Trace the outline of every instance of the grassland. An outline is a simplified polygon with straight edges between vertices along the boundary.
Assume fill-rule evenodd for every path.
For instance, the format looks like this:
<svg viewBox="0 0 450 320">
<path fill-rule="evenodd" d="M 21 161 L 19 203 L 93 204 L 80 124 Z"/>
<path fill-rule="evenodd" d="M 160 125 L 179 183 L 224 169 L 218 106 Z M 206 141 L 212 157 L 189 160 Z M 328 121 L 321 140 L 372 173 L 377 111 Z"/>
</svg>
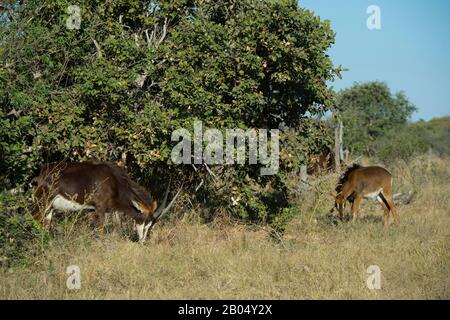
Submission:
<svg viewBox="0 0 450 320">
<path fill-rule="evenodd" d="M 328 214 L 333 200 L 325 193 L 332 190 L 337 175 L 323 177 L 314 189 L 297 199 L 299 206 L 298 216 L 289 224 L 284 235 L 272 237 L 266 228 L 244 225 L 220 217 L 210 224 L 203 224 L 198 221 L 194 210 L 188 211 L 179 219 L 162 223 L 155 227 L 148 242 L 143 246 L 130 242 L 117 231 L 101 235 L 72 222 L 59 227 L 63 230 L 52 237 L 45 251 L 32 258 L 26 266 L 0 269 L 0 299 L 183 299 L 187 298 L 198 299 L 450 299 L 450 161 L 436 158 L 421 158 L 408 163 L 399 162 L 390 167 L 395 177 L 395 192 L 415 191 L 410 204 L 399 205 L 400 225 L 384 229 L 381 222 L 382 210 L 378 205 L 366 201 L 362 207 L 360 219 L 354 224 L 339 222 Z M 70 265 L 79 265 L 81 272 L 81 290 L 68 290 L 66 268 Z M 381 268 L 381 290 L 369 290 L 366 285 L 367 269 L 372 264 Z"/>
</svg>

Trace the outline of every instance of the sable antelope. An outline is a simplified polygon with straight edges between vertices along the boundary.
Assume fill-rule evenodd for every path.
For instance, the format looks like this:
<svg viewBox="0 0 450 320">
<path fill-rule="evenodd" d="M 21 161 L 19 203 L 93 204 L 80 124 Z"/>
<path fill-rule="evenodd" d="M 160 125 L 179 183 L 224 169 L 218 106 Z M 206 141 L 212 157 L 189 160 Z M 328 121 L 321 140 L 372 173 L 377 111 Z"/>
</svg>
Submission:
<svg viewBox="0 0 450 320">
<path fill-rule="evenodd" d="M 334 157 L 334 152 L 329 149 L 325 149 L 319 154 L 311 155 L 307 169 L 307 175 L 318 175 L 329 172 L 333 171 L 335 166 L 334 161 L 335 155 Z"/>
<path fill-rule="evenodd" d="M 335 198 L 335 207 L 339 212 L 340 217 L 342 220 L 346 201 L 352 202 L 352 210 L 353 221 L 356 220 L 360 204 L 363 198 L 367 198 L 372 199 L 377 198 L 384 210 L 383 223 L 387 227 L 390 211 L 396 224 L 398 221 L 397 209 L 393 201 L 392 186 L 392 175 L 384 168 L 375 166 L 365 167 L 356 164 L 346 170 L 346 171 L 341 177 L 336 189 L 337 194 Z"/>
<path fill-rule="evenodd" d="M 121 213 L 134 219 L 136 223 L 136 228 L 140 244 L 144 242 L 149 230 L 170 208 L 180 193 L 180 189 L 170 203 L 166 206 L 170 185 L 170 180 L 162 204 L 158 207 L 157 202 L 141 187 L 130 179 L 124 170 L 110 163 L 104 162 L 82 162 L 77 163 L 46 164 L 41 169 L 39 175 L 32 179 L 34 210 L 33 215 L 38 221 L 50 224 L 54 210 L 71 211 L 94 210 L 103 227 L 106 212 Z"/>
</svg>

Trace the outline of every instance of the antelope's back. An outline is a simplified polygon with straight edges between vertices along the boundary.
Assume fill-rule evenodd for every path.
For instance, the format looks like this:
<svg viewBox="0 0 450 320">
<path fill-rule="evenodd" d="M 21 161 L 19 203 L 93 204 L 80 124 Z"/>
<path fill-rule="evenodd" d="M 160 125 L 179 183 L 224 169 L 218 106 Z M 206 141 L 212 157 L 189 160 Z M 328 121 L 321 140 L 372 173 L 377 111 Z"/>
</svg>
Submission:
<svg viewBox="0 0 450 320">
<path fill-rule="evenodd" d="M 392 176 L 390 172 L 384 168 L 379 166 L 370 166 L 368 167 L 362 167 L 354 171 L 352 177 L 358 181 L 355 182 L 359 182 L 365 185 L 369 186 L 373 185 L 373 187 L 390 185 L 392 181 Z"/>
<path fill-rule="evenodd" d="M 366 175 L 373 176 L 377 176 L 387 178 L 391 178 L 392 176 L 390 172 L 386 169 L 382 167 L 378 166 L 370 166 L 366 167 L 362 167 L 356 171 L 360 171 L 362 172 Z"/>
<path fill-rule="evenodd" d="M 81 162 L 83 163 L 73 163 L 68 165 L 60 172 L 59 181 L 59 188 L 65 193 L 71 194 L 84 193 L 104 192 L 105 189 L 117 189 L 117 179 L 107 165 L 100 163 Z"/>
<path fill-rule="evenodd" d="M 109 165 L 103 163 L 87 162 L 79 163 L 68 163 L 48 164 L 42 165 L 39 175 L 32 179 L 31 185 L 34 189 L 41 188 L 64 194 L 73 195 L 77 194 L 82 195 L 89 193 L 104 191 L 103 189 L 116 190 L 119 186 L 117 174 L 113 171 Z"/>
</svg>

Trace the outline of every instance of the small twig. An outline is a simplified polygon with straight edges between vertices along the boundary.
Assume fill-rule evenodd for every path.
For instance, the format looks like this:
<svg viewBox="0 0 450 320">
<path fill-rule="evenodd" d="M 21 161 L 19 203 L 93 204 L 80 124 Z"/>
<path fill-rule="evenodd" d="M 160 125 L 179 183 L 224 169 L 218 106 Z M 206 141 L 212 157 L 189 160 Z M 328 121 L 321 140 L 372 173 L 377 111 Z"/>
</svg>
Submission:
<svg viewBox="0 0 450 320">
<path fill-rule="evenodd" d="M 196 187 L 195 192 L 197 192 L 201 187 L 204 183 L 204 179 L 201 179 L 201 180 L 200 184 Z"/>
<path fill-rule="evenodd" d="M 158 45 L 162 43 L 166 36 L 167 32 L 168 23 L 168 19 L 166 16 L 163 27 L 163 31 L 158 43 Z"/>
<path fill-rule="evenodd" d="M 10 17 L 14 22 L 18 22 L 17 21 L 14 16 L 14 10 L 11 8 L 9 8 L 8 11 Z"/>
<path fill-rule="evenodd" d="M 413 190 L 408 192 L 401 192 L 393 195 L 393 199 L 396 201 L 398 201 L 405 205 L 409 204 L 411 201 L 414 194 Z"/>
<path fill-rule="evenodd" d="M 221 182 L 219 178 L 215 175 L 206 163 L 204 163 L 205 166 L 208 172 L 213 178 L 215 184 L 217 185 L 219 180 Z"/>
<path fill-rule="evenodd" d="M 148 49 L 150 49 L 151 40 L 149 35 L 148 33 L 148 29 L 145 29 L 144 32 L 146 37 L 147 45 Z"/>
<path fill-rule="evenodd" d="M 345 163 L 346 165 L 356 163 L 363 157 L 361 156 L 357 157 L 357 158 L 353 160 L 348 163 L 347 162 Z"/>
<path fill-rule="evenodd" d="M 284 249 L 287 249 L 287 247 L 282 237 L 276 230 L 269 226 L 262 226 L 256 225 L 257 227 L 265 232 L 271 236 L 271 235 L 275 235 L 278 241 L 280 242 Z M 267 230 L 268 229 L 270 230 Z"/>
<path fill-rule="evenodd" d="M 91 38 L 96 48 L 97 52 L 97 58 L 101 58 L 102 56 L 101 48 L 97 41 L 95 39 Z"/>
</svg>

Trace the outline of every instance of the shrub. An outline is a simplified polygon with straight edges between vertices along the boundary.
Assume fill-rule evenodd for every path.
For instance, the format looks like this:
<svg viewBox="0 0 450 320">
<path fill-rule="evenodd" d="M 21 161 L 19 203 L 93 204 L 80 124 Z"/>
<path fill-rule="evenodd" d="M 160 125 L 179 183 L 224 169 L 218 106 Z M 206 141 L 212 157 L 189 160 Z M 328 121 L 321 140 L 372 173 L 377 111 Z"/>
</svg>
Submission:
<svg viewBox="0 0 450 320">
<path fill-rule="evenodd" d="M 429 122 L 421 121 L 416 123 L 406 124 L 387 131 L 384 135 L 379 138 L 372 143 L 372 151 L 370 155 L 379 159 L 387 163 L 391 162 L 397 159 L 401 159 L 407 161 L 418 155 L 431 151 L 441 156 L 449 156 L 450 150 L 448 142 L 450 137 L 450 122 L 448 117 L 431 119 Z"/>
<path fill-rule="evenodd" d="M 277 129 L 284 126 L 298 133 L 301 150 L 308 150 L 320 144 L 324 137 L 309 120 L 325 114 L 333 104 L 333 92 L 327 85 L 341 70 L 334 67 L 326 51 L 334 42 L 334 34 L 328 21 L 322 21 L 311 12 L 300 8 L 295 1 L 226 0 L 219 3 L 215 1 L 155 1 L 123 0 L 105 3 L 81 0 L 81 29 L 66 28 L 67 10 L 73 0 L 45 1 L 26 0 L 14 5 L 6 5 L 0 13 L 0 118 L 0 142 L 5 156 L 0 159 L 1 182 L 6 189 L 27 182 L 34 171 L 44 162 L 65 160 L 74 161 L 96 159 L 121 162 L 133 176 L 156 193 L 165 186 L 168 175 L 176 176 L 178 181 L 184 181 L 189 198 L 199 200 L 210 208 L 229 203 L 229 189 L 222 193 L 213 186 L 208 172 L 187 166 L 175 167 L 170 160 L 172 131 L 181 127 L 191 130 L 195 120 L 201 120 L 205 126 L 223 130 L 227 128 L 254 128 Z M 240 188 L 245 205 L 232 210 L 237 217 L 254 221 L 275 221 L 274 217 L 290 207 L 281 177 L 307 159 L 299 154 L 295 154 L 281 166 L 280 176 L 260 178 L 258 170 L 251 166 L 236 168 L 230 188 Z M 288 156 L 288 143 L 283 143 L 281 153 Z M 248 176 L 254 188 L 247 188 L 243 179 Z M 201 190 L 194 190 L 202 179 L 206 181 Z M 272 184 L 272 191 L 262 191 Z"/>
<path fill-rule="evenodd" d="M 42 229 L 31 216 L 28 212 L 27 206 L 28 202 L 28 198 L 23 195 L 13 195 L 4 191 L 0 195 L 0 266 L 7 267 L 18 264 L 27 264 L 35 254 L 39 254 L 47 242 L 48 238 L 47 232 Z"/>
</svg>

